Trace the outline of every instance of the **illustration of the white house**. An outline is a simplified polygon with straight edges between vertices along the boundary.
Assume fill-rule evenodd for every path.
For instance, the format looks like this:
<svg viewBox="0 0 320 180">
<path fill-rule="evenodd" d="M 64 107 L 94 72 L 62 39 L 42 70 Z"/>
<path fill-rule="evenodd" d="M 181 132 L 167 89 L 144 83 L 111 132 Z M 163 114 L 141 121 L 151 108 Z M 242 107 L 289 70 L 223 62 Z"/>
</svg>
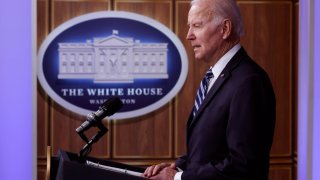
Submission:
<svg viewBox="0 0 320 180">
<path fill-rule="evenodd" d="M 112 35 L 102 38 L 93 38 L 93 41 L 88 39 L 86 43 L 58 43 L 59 47 L 59 70 L 58 79 L 92 79 L 96 83 L 133 83 L 134 79 L 142 78 L 143 79 L 168 79 L 167 68 L 167 43 L 142 43 L 138 40 L 135 40 L 131 37 L 120 37 L 117 30 L 113 30 Z"/>
</svg>

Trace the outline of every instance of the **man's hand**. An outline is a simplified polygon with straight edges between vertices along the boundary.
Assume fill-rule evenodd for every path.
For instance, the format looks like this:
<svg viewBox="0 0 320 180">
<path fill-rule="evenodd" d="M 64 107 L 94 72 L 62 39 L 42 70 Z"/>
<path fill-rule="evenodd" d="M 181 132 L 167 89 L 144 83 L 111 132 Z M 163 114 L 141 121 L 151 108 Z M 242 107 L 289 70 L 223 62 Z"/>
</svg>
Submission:
<svg viewBox="0 0 320 180">
<path fill-rule="evenodd" d="M 143 174 L 143 176 L 148 178 L 152 177 L 152 179 L 157 178 L 165 177 L 166 176 L 173 173 L 173 178 L 176 172 L 175 167 L 176 169 L 175 163 L 170 164 L 166 163 L 160 163 L 162 164 L 153 165 L 148 167 Z"/>
<path fill-rule="evenodd" d="M 177 172 L 176 170 L 170 167 L 166 167 L 160 171 L 157 175 L 151 177 L 150 179 L 159 180 L 174 180 L 174 177 Z"/>
</svg>

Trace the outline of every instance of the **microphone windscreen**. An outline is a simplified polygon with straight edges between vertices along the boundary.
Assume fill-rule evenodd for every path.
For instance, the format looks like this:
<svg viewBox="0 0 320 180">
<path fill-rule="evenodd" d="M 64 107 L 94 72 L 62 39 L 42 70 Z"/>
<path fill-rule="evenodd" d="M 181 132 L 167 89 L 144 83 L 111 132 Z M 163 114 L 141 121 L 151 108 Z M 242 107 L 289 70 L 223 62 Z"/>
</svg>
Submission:
<svg viewBox="0 0 320 180">
<path fill-rule="evenodd" d="M 100 109 L 101 107 L 104 111 L 104 116 L 110 116 L 117 112 L 123 105 L 122 101 L 117 97 L 112 97 L 108 99 L 101 105 Z"/>
</svg>

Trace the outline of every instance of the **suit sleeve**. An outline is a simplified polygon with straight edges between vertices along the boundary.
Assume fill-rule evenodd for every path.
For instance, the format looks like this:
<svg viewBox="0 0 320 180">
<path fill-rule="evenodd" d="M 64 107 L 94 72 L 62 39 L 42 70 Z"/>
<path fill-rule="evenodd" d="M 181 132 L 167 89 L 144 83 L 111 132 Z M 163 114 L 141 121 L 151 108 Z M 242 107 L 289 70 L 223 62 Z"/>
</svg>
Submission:
<svg viewBox="0 0 320 180">
<path fill-rule="evenodd" d="M 211 162 L 192 169 L 189 169 L 183 172 L 182 179 L 212 179 L 217 180 L 232 179 L 234 180 L 239 179 L 243 180 L 260 179 L 267 176 L 261 176 L 268 173 L 269 163 L 269 154 L 272 143 L 275 120 L 275 99 L 271 83 L 267 77 L 263 78 L 260 76 L 251 76 L 244 79 L 233 95 L 230 102 L 230 109 L 228 117 L 226 139 L 229 153 L 220 161 Z"/>
<path fill-rule="evenodd" d="M 185 169 L 186 159 L 187 161 L 187 155 L 184 155 L 180 157 L 176 160 L 175 165 L 176 163 L 176 167 L 178 167 L 183 170 Z"/>
</svg>

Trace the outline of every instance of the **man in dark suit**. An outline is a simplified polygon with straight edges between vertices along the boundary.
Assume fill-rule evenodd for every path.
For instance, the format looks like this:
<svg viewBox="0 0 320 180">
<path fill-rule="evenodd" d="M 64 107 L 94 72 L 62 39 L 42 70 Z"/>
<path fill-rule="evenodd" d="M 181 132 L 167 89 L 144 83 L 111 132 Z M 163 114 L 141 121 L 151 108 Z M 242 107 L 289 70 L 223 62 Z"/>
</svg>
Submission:
<svg viewBox="0 0 320 180">
<path fill-rule="evenodd" d="M 187 125 L 187 152 L 174 163 L 170 164 L 163 163 L 148 167 L 143 176 L 153 179 L 187 179 L 198 180 L 202 179 L 225 180 L 267 180 L 269 169 L 269 155 L 273 138 L 275 122 L 275 98 L 272 86 L 268 76 L 265 71 L 256 64 L 247 54 L 240 44 L 240 37 L 243 33 L 243 27 L 239 8 L 234 0 L 196 0 L 191 2 L 191 6 L 188 16 L 189 31 L 186 38 L 191 41 L 196 60 L 212 64 L 201 83 L 197 93 L 194 107 L 190 115 Z"/>
</svg>

